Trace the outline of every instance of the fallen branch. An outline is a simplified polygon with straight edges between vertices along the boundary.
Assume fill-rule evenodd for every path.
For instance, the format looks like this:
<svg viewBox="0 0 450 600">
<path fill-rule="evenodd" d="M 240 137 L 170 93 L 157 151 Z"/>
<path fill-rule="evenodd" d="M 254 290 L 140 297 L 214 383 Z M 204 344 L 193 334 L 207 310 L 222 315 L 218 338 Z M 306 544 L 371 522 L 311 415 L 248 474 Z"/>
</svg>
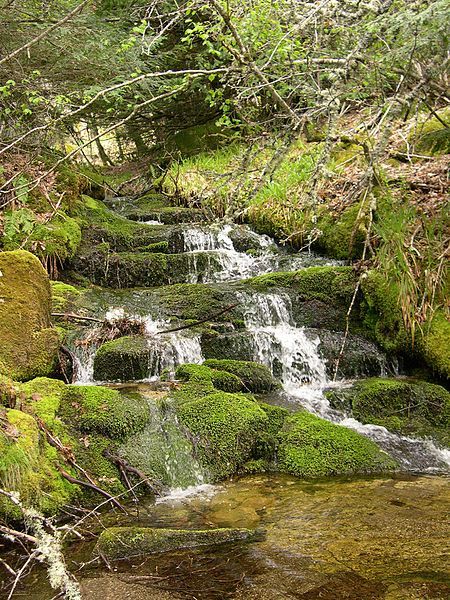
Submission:
<svg viewBox="0 0 450 600">
<path fill-rule="evenodd" d="M 95 485 L 75 478 L 70 475 L 61 468 L 58 468 L 58 470 L 65 479 L 71 483 L 88 488 L 102 495 L 107 498 L 110 502 L 125 513 L 127 512 L 123 505 L 111 495 L 109 493 Z"/>
<path fill-rule="evenodd" d="M 120 471 L 125 475 L 124 478 L 131 492 L 132 490 L 126 475 L 128 473 L 138 476 L 155 495 L 161 495 L 167 488 L 161 482 L 152 480 L 143 472 L 139 469 L 131 465 L 124 459 L 106 450 L 104 456 L 119 467 Z"/>
<path fill-rule="evenodd" d="M 60 317 L 68 319 L 81 320 L 91 321 L 92 322 L 103 323 L 103 321 L 104 320 L 93 317 L 80 315 L 72 313 L 51 313 L 52 318 L 53 317 Z"/>
<path fill-rule="evenodd" d="M 175 328 L 164 330 L 157 332 L 157 335 L 161 334 L 174 332 L 183 330 L 194 327 L 196 326 L 215 319 L 216 318 L 238 306 L 238 302 L 234 304 L 229 306 L 201 320 L 196 321 L 193 323 Z"/>
</svg>

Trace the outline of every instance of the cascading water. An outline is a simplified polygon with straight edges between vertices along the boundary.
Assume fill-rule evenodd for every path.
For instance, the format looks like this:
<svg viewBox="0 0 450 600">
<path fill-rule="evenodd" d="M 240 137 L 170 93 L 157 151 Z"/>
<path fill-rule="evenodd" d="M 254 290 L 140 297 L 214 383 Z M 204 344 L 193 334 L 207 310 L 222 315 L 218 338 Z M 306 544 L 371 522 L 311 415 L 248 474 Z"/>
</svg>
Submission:
<svg viewBox="0 0 450 600">
<path fill-rule="evenodd" d="M 144 322 L 149 351 L 148 368 L 148 381 L 157 378 L 164 369 L 172 375 L 178 365 L 186 363 L 200 364 L 203 360 L 200 341 L 200 336 L 188 332 L 176 331 L 178 332 L 159 333 L 171 327 L 167 321 L 157 320 L 150 316 L 144 318 L 134 315 L 126 314 L 122 307 L 109 308 L 105 316 L 105 320 L 111 323 L 126 316 L 133 320 L 140 320 Z M 83 384 L 92 383 L 94 379 L 94 357 L 99 346 L 98 342 L 77 344 L 73 348 L 76 364 L 76 383 Z"/>
<path fill-rule="evenodd" d="M 365 425 L 331 408 L 324 393 L 326 389 L 336 385 L 345 385 L 345 382 L 331 382 L 327 379 L 325 362 L 320 356 L 318 351 L 319 339 L 311 340 L 305 333 L 304 328 L 299 328 L 293 323 L 290 298 L 279 294 L 241 294 L 240 299 L 244 321 L 248 330 L 251 334 L 254 348 L 254 360 L 268 366 L 276 376 L 281 378 L 285 392 L 309 411 L 333 422 L 353 429 L 375 441 L 378 445 L 396 459 L 404 469 L 426 471 L 441 470 L 450 466 L 450 451 L 438 448 L 432 441 L 412 438 L 393 434 L 383 427 L 369 424 Z"/>
<path fill-rule="evenodd" d="M 313 260 L 315 264 L 326 263 L 323 259 L 304 254 L 290 255 L 281 251 L 267 235 L 259 235 L 245 228 L 241 229 L 251 236 L 252 252 L 244 252 L 236 249 L 232 238 L 235 227 L 231 225 L 210 225 L 206 227 L 195 227 L 185 228 L 182 233 L 183 243 L 183 250 L 191 256 L 189 282 L 193 283 L 202 282 L 218 282 L 238 280 L 278 270 L 297 270 L 305 266 L 305 261 Z M 208 253 L 206 263 L 202 261 L 200 269 L 198 259 L 199 253 Z"/>
</svg>

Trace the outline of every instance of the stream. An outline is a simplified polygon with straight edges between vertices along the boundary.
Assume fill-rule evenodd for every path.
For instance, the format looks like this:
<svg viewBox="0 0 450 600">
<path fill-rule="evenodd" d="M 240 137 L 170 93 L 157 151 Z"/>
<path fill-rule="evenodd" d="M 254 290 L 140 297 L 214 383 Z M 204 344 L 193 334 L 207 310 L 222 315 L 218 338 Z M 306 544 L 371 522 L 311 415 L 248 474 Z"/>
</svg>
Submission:
<svg viewBox="0 0 450 600">
<path fill-rule="evenodd" d="M 374 440 L 400 463 L 402 472 L 389 477 L 337 478 L 330 480 L 305 481 L 282 475 L 256 475 L 237 478 L 211 486 L 178 438 L 177 423 L 155 413 L 149 426 L 142 432 L 139 444 L 124 450 L 129 458 L 135 452 L 159 452 L 165 464 L 172 491 L 155 502 L 143 501 L 137 506 L 130 505 L 127 518 L 110 510 L 86 525 L 86 529 L 98 533 L 103 526 L 119 525 L 188 528 L 232 527 L 261 528 L 261 538 L 256 542 L 166 553 L 116 564 L 109 570 L 97 564 L 89 564 L 94 543 L 89 539 L 71 544 L 70 564 L 81 584 L 86 599 L 173 600 L 179 599 L 208 600 L 230 598 L 237 600 L 332 599 L 367 600 L 381 598 L 388 600 L 446 599 L 450 591 L 445 548 L 450 533 L 446 524 L 450 452 L 429 441 L 393 434 L 383 427 L 358 423 L 351 415 L 332 409 L 323 393 L 330 388 L 350 385 L 347 379 L 332 380 L 326 359 L 320 352 L 320 333 L 297 324 L 289 294 L 251 292 L 238 285 L 242 279 L 276 271 L 293 271 L 308 267 L 337 263 L 311 253 L 290 253 L 277 247 L 270 238 L 253 233 L 254 252 L 238 251 L 232 239 L 232 225 L 186 226 L 179 243 L 190 258 L 187 282 L 234 287 L 253 360 L 268 366 L 284 387 L 271 401 L 297 410 L 302 407 L 321 417 L 353 429 Z M 169 322 L 147 290 L 106 290 L 93 296 L 97 315 L 112 320 L 126 316 L 143 320 L 152 348 L 147 379 L 129 384 L 151 399 L 165 387 L 158 381 L 162 370 L 173 371 L 181 363 L 202 363 L 204 358 L 200 336 L 189 330 L 153 335 L 168 328 Z M 96 346 L 75 346 L 78 383 L 93 383 L 93 362 Z M 21 597 L 37 600 L 53 598 L 43 570 L 37 570 L 30 575 Z M 370 356 L 371 374 L 395 374 L 398 367 L 375 349 Z M 203 251 L 212 257 L 207 268 L 199 272 L 197 258 Z M 84 329 L 79 336 L 86 336 L 90 330 Z"/>
</svg>

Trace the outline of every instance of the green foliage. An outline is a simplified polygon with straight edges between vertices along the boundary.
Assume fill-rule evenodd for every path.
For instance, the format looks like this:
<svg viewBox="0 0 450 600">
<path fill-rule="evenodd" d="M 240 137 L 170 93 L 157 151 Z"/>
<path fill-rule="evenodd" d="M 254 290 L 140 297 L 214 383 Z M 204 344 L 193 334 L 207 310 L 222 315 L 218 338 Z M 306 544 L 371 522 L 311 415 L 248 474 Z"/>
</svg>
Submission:
<svg viewBox="0 0 450 600">
<path fill-rule="evenodd" d="M 283 429 L 279 435 L 278 458 L 278 465 L 281 471 L 301 477 L 323 477 L 333 475 L 362 474 L 389 471 L 396 467 L 396 463 L 380 450 L 376 444 L 353 430 L 337 425 L 306 412 L 300 412 L 287 418 Z"/>
</svg>

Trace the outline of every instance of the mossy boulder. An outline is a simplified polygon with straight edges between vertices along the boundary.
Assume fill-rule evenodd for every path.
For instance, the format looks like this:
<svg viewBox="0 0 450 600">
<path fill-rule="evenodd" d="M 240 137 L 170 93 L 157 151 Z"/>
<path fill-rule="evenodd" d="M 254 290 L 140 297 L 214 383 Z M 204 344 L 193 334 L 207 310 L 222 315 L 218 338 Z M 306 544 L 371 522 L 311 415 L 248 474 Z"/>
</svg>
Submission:
<svg viewBox="0 0 450 600">
<path fill-rule="evenodd" d="M 315 226 L 317 230 L 321 231 L 321 234 L 313 245 L 315 249 L 325 253 L 327 256 L 342 260 L 346 260 L 359 258 L 362 254 L 367 231 L 365 223 L 366 219 L 363 211 L 362 213 L 360 203 L 355 203 L 343 211 L 337 216 L 333 217 L 329 211 L 329 207 L 324 206 Z"/>
<path fill-rule="evenodd" d="M 370 271 L 361 279 L 361 286 L 364 297 L 362 312 L 364 323 L 367 329 L 372 332 L 375 339 L 385 351 L 395 353 L 406 351 L 410 345 L 409 337 L 404 325 L 400 306 L 398 289 L 393 281 L 388 281 L 380 272 Z"/>
<path fill-rule="evenodd" d="M 450 322 L 442 310 L 438 310 L 429 324 L 425 324 L 423 337 L 419 338 L 418 345 L 423 356 L 427 364 L 433 371 L 436 374 L 445 380 L 450 379 Z"/>
<path fill-rule="evenodd" d="M 80 291 L 74 286 L 58 281 L 51 281 L 52 307 L 52 312 L 70 312 L 74 305 L 77 299 L 80 295 Z"/>
<path fill-rule="evenodd" d="M 113 389 L 97 386 L 89 386 L 69 385 L 65 389 L 61 399 L 59 415 L 65 422 L 76 424 L 76 428 L 82 431 L 102 434 L 116 440 L 120 440 L 142 429 L 146 424 L 150 417 L 147 403 L 144 398 L 137 394 L 124 395 Z"/>
<path fill-rule="evenodd" d="M 222 334 L 214 330 L 210 329 L 203 332 L 201 338 L 202 355 L 207 359 L 231 360 L 235 359 L 248 362 L 254 358 L 254 347 L 252 337 L 250 333 L 242 331 Z"/>
<path fill-rule="evenodd" d="M 307 412 L 302 411 L 286 419 L 283 428 L 278 437 L 278 467 L 280 471 L 301 477 L 325 477 L 335 475 L 363 474 L 388 471 L 393 469 L 397 466 L 394 460 L 380 450 L 376 444 L 353 430 L 327 421 Z"/>
<path fill-rule="evenodd" d="M 248 541 L 255 538 L 255 532 L 247 529 L 222 528 L 202 530 L 190 530 L 142 527 L 114 527 L 103 530 L 99 538 L 95 549 L 98 554 L 109 560 L 123 559 L 152 553 L 167 552 L 179 549 L 222 544 L 224 543 Z"/>
<path fill-rule="evenodd" d="M 17 381 L 21 381 L 50 374 L 56 366 L 59 346 L 59 339 L 56 330 L 51 328 L 50 320 L 51 302 L 51 294 L 48 276 L 38 259 L 27 251 L 17 250 L 0 253 L 0 373 L 8 376 Z"/>
<path fill-rule="evenodd" d="M 40 430 L 36 421 L 33 416 L 19 410 L 12 409 L 0 410 L 1 423 L 0 434 L 0 487 L 9 490 L 19 492 L 21 500 L 25 506 L 36 508 L 47 515 L 55 515 L 61 507 L 73 499 L 79 492 L 78 488 L 70 483 L 62 477 L 58 469 L 61 459 L 57 450 L 48 443 L 45 436 Z M 21 513 L 7 498 L 0 498 L 0 513 L 8 519 L 21 519 Z"/>
<path fill-rule="evenodd" d="M 154 365 L 151 360 L 153 355 L 150 340 L 142 336 L 125 336 L 107 342 L 100 346 L 96 353 L 94 360 L 94 378 L 98 381 L 123 381 L 140 380 L 154 374 Z"/>
<path fill-rule="evenodd" d="M 268 418 L 266 414 L 257 403 L 241 394 L 231 394 L 223 392 L 213 392 L 203 397 L 182 402 L 178 407 L 177 412 L 180 423 L 188 430 L 189 434 L 195 442 L 197 457 L 200 463 L 213 480 L 221 479 L 235 473 L 239 467 L 252 458 L 262 434 L 266 433 L 268 426 Z"/>
<path fill-rule="evenodd" d="M 357 382 L 350 389 L 334 390 L 326 394 L 333 408 L 342 409 L 351 412 L 356 418 L 364 423 L 373 423 L 404 434 L 431 435 L 448 444 L 450 440 L 448 433 L 450 426 L 450 394 L 444 387 L 426 382 L 402 379 L 372 378 Z"/>
<path fill-rule="evenodd" d="M 244 391 L 244 384 L 241 378 L 235 374 L 233 374 L 225 369 L 221 370 L 220 368 L 205 366 L 207 365 L 185 364 L 177 368 L 175 375 L 177 379 L 194 382 L 210 382 L 215 389 L 231 393 L 236 392 Z"/>
<path fill-rule="evenodd" d="M 266 392 L 274 390 L 281 386 L 275 379 L 267 366 L 250 361 L 224 360 L 209 359 L 204 362 L 205 366 L 230 373 L 238 377 L 243 383 L 247 391 L 258 393 Z"/>
</svg>

